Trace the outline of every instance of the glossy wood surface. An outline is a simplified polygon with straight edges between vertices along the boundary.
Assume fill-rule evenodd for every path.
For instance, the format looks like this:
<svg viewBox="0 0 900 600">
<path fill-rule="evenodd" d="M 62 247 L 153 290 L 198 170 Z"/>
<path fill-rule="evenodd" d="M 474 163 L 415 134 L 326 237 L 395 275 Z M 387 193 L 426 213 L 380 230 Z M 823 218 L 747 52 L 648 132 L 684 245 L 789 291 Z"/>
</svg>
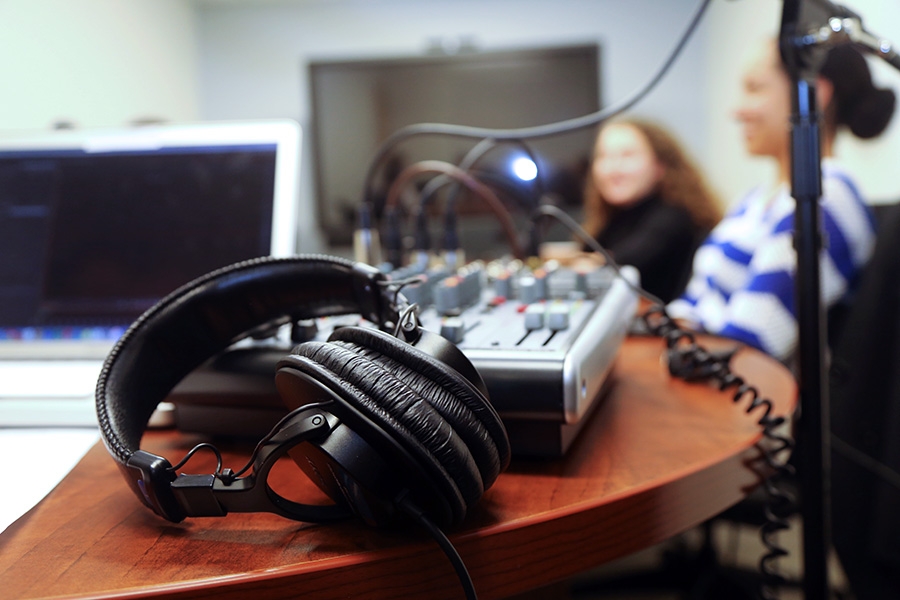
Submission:
<svg viewBox="0 0 900 600">
<path fill-rule="evenodd" d="M 741 499 L 758 481 L 760 427 L 728 395 L 710 386 L 671 379 L 662 361 L 662 342 L 652 338 L 629 338 L 620 352 L 611 389 L 564 460 L 515 460 L 451 537 L 471 573 L 480 598 L 501 598 L 546 585 L 669 538 L 709 518 Z M 270 515 L 242 514 L 170 524 L 150 513 L 131 494 L 106 450 L 99 443 L 47 498 L 0 536 L 0 598 L 78 597 L 187 598 L 461 598 L 461 587 L 448 561 L 431 539 L 415 530 L 399 531 L 376 530 L 354 520 L 332 525 L 301 524 Z M 776 414 L 788 414 L 795 407 L 796 385 L 786 368 L 757 352 L 743 349 L 735 358 L 733 368 L 777 404 Z M 143 447 L 177 461 L 199 439 L 168 431 L 146 435 Z M 279 491 L 310 500 L 320 496 L 298 471 L 282 474 L 286 479 Z M 225 450 L 226 466 L 241 467 L 249 451 L 243 447 Z M 213 464 L 201 453 L 191 465 L 193 473 L 212 469 Z"/>
</svg>

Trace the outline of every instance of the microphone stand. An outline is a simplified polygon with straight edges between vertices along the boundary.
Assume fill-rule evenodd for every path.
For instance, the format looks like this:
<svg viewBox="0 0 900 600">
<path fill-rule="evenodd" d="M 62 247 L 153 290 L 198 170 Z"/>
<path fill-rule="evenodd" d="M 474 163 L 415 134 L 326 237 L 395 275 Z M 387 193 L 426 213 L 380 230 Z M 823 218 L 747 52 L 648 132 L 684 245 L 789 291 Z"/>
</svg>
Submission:
<svg viewBox="0 0 900 600">
<path fill-rule="evenodd" d="M 889 43 L 870 34 L 861 27 L 860 18 L 853 12 L 824 0 L 784 0 L 779 42 L 782 58 L 792 82 L 791 149 L 791 191 L 796 203 L 795 218 L 795 248 L 797 256 L 796 303 L 798 326 L 800 415 L 797 426 L 797 445 L 803 528 L 804 596 L 806 600 L 828 600 L 830 594 L 827 565 L 831 542 L 831 466 L 829 381 L 826 364 L 827 340 L 826 312 L 821 299 L 820 254 L 823 244 L 819 206 L 822 188 L 819 119 L 816 98 L 816 79 L 830 47 L 839 43 L 855 43 L 900 69 L 900 59 Z"/>
<path fill-rule="evenodd" d="M 798 473 L 801 502 L 804 578 L 804 596 L 806 600 L 827 600 L 829 596 L 827 559 L 831 544 L 830 465 L 830 408 L 826 362 L 827 325 L 820 290 L 820 251 L 823 245 L 820 223 L 819 200 L 821 196 L 821 153 L 816 92 L 816 80 L 826 49 L 800 45 L 801 0 L 784 0 L 780 38 L 781 56 L 792 82 L 791 147 L 791 192 L 795 202 L 795 247 L 797 258 L 797 273 L 795 289 L 799 342 L 798 384 L 800 408 L 797 430 Z"/>
<path fill-rule="evenodd" d="M 819 200 L 821 196 L 821 155 L 815 82 L 801 76 L 793 77 L 791 129 L 791 183 L 792 195 L 796 202 L 795 217 L 795 246 L 797 257 L 796 293 L 799 335 L 799 362 L 798 385 L 800 400 L 800 413 L 797 430 L 804 558 L 804 596 L 806 600 L 827 600 L 829 596 L 827 556 L 831 546 L 830 467 L 830 408 L 826 362 L 827 325 L 820 290 L 820 251 L 823 245 L 820 223 Z"/>
</svg>

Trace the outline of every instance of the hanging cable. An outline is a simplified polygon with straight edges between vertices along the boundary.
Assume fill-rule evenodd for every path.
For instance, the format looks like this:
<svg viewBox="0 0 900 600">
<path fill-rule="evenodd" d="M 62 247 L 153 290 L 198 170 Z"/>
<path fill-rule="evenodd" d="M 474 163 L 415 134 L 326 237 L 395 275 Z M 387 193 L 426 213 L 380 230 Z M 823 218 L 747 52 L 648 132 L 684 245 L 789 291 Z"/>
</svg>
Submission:
<svg viewBox="0 0 900 600">
<path fill-rule="evenodd" d="M 765 521 L 760 530 L 760 539 L 767 550 L 760 560 L 759 567 L 763 578 L 761 594 L 765 600 L 777 598 L 776 591 L 785 579 L 776 569 L 775 561 L 789 553 L 774 539 L 777 533 L 791 528 L 785 513 L 787 508 L 795 504 L 795 500 L 777 484 L 781 481 L 795 476 L 794 467 L 781 457 L 783 452 L 793 450 L 794 441 L 781 431 L 787 421 L 786 417 L 773 415 L 774 406 L 770 400 L 762 397 L 756 388 L 731 371 L 727 357 L 722 357 L 710 352 L 697 343 L 693 333 L 680 328 L 661 305 L 650 307 L 642 316 L 649 332 L 664 339 L 669 352 L 669 369 L 673 375 L 689 380 L 707 380 L 715 382 L 721 391 L 733 390 L 732 400 L 735 404 L 746 403 L 745 413 L 762 412 L 757 422 L 762 428 L 762 433 L 771 446 L 761 445 L 760 449 L 767 468 L 763 482 L 767 497 L 764 512 Z"/>
<path fill-rule="evenodd" d="M 457 206 L 461 184 L 448 175 L 440 175 L 429 180 L 420 193 L 420 201 L 413 216 L 415 227 L 415 237 L 414 250 L 427 253 L 431 248 L 428 226 L 428 215 L 426 210 L 431 200 L 441 188 L 451 186 L 451 190 L 445 202 L 443 224 L 444 236 L 440 247 L 446 251 L 458 251 L 460 247 L 457 223 Z M 531 211 L 539 204 L 539 200 L 532 202 L 521 194 L 521 190 L 510 184 L 510 180 L 495 173 L 484 171 L 476 171 L 471 168 L 465 171 L 477 181 L 492 185 L 497 191 L 502 193 L 502 198 L 513 202 L 527 212 Z M 398 226 L 391 222 L 392 217 L 396 223 L 395 210 L 385 212 L 388 220 L 386 228 L 390 235 Z M 532 254 L 532 249 L 522 249 L 527 254 Z"/>
<path fill-rule="evenodd" d="M 511 251 L 516 258 L 524 259 L 524 252 L 518 239 L 514 222 L 510 213 L 492 190 L 455 165 L 443 161 L 429 160 L 415 163 L 405 168 L 392 183 L 388 191 L 385 209 L 390 210 L 395 208 L 401 193 L 413 178 L 424 173 L 439 173 L 452 177 L 463 184 L 481 198 L 496 215 L 507 238 Z"/>
<path fill-rule="evenodd" d="M 363 204 L 374 206 L 372 183 L 379 168 L 393 148 L 402 141 L 419 135 L 437 135 L 475 139 L 484 139 L 489 138 L 499 141 L 534 139 L 554 136 L 594 126 L 612 117 L 629 109 L 641 100 L 658 84 L 674 63 L 693 34 L 712 0 L 701 0 L 685 31 L 666 60 L 649 82 L 630 97 L 619 103 L 593 113 L 551 124 L 513 129 L 495 129 L 436 123 L 421 123 L 400 128 L 385 139 L 376 152 L 368 167 L 364 181 L 363 194 Z"/>
<path fill-rule="evenodd" d="M 558 221 L 571 232 L 585 245 L 604 258 L 605 264 L 611 268 L 624 282 L 630 289 L 655 305 L 663 305 L 662 300 L 632 282 L 622 274 L 619 266 L 610 254 L 567 213 L 554 205 L 545 204 L 540 206 L 534 211 L 532 220 L 536 221 L 545 216 L 553 218 Z"/>
<path fill-rule="evenodd" d="M 537 156 L 530 147 L 522 140 L 514 139 L 499 141 L 492 138 L 484 138 L 472 147 L 458 164 L 459 169 L 470 173 L 483 157 L 491 150 L 497 147 L 502 143 L 508 143 L 518 146 L 534 164 L 538 164 Z M 421 195 L 421 205 L 423 209 L 438 190 L 452 180 L 446 177 L 439 177 L 429 181 L 423 189 Z M 536 197 L 540 198 L 545 190 L 545 183 L 540 168 L 534 182 L 536 190 Z M 447 212 L 454 206 L 458 188 L 451 193 L 449 198 Z"/>
</svg>

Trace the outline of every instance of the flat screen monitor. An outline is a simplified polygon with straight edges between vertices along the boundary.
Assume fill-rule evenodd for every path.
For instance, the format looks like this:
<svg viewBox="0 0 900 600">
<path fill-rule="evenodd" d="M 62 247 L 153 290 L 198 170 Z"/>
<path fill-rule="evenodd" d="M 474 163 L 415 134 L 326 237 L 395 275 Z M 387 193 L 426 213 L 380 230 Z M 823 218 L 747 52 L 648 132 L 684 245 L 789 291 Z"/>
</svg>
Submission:
<svg viewBox="0 0 900 600">
<path fill-rule="evenodd" d="M 572 46 L 360 60 L 327 60 L 311 62 L 308 68 L 312 110 L 311 127 L 317 206 L 321 227 L 330 245 L 349 244 L 363 190 L 366 171 L 381 141 L 405 125 L 427 122 L 447 123 L 492 128 L 518 128 L 552 123 L 600 110 L 599 46 L 594 44 Z M 543 184 L 569 208 L 580 207 L 582 184 L 593 143 L 594 130 L 582 131 L 527 142 L 537 159 Z M 421 160 L 441 160 L 456 164 L 479 141 L 425 136 L 407 140 L 398 146 L 373 185 L 379 187 L 382 198 L 392 176 L 405 166 Z M 485 155 L 477 168 L 492 172 L 492 180 L 511 179 L 510 162 L 523 153 L 511 145 Z"/>
<path fill-rule="evenodd" d="M 0 309 L 0 355 L 23 356 L 34 350 L 63 347 L 57 343 L 99 341 L 101 346 L 115 340 L 133 320 L 163 296 L 200 275 L 232 263 L 261 256 L 294 254 L 296 247 L 300 128 L 292 121 L 262 121 L 149 126 L 111 130 L 76 130 L 0 137 Z"/>
</svg>

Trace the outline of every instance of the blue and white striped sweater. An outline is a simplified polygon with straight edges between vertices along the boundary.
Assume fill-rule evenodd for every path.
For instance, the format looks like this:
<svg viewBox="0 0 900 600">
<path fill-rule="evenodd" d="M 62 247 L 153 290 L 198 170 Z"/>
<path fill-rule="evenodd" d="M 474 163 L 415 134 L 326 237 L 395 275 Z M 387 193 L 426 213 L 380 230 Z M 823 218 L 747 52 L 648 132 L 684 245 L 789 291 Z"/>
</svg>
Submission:
<svg viewBox="0 0 900 600">
<path fill-rule="evenodd" d="M 668 305 L 672 317 L 685 320 L 698 329 L 742 341 L 785 361 L 791 357 L 796 348 L 798 335 L 795 302 L 796 254 L 793 245 L 795 203 L 786 184 L 768 195 L 763 188 L 754 189 L 717 225 L 695 255 L 692 276 L 684 295 Z M 830 161 L 823 163 L 822 229 L 827 241 L 821 257 L 821 280 L 823 301 L 828 307 L 840 300 L 852 287 L 859 271 L 871 254 L 874 243 L 874 223 L 872 215 L 851 178 Z"/>
</svg>

